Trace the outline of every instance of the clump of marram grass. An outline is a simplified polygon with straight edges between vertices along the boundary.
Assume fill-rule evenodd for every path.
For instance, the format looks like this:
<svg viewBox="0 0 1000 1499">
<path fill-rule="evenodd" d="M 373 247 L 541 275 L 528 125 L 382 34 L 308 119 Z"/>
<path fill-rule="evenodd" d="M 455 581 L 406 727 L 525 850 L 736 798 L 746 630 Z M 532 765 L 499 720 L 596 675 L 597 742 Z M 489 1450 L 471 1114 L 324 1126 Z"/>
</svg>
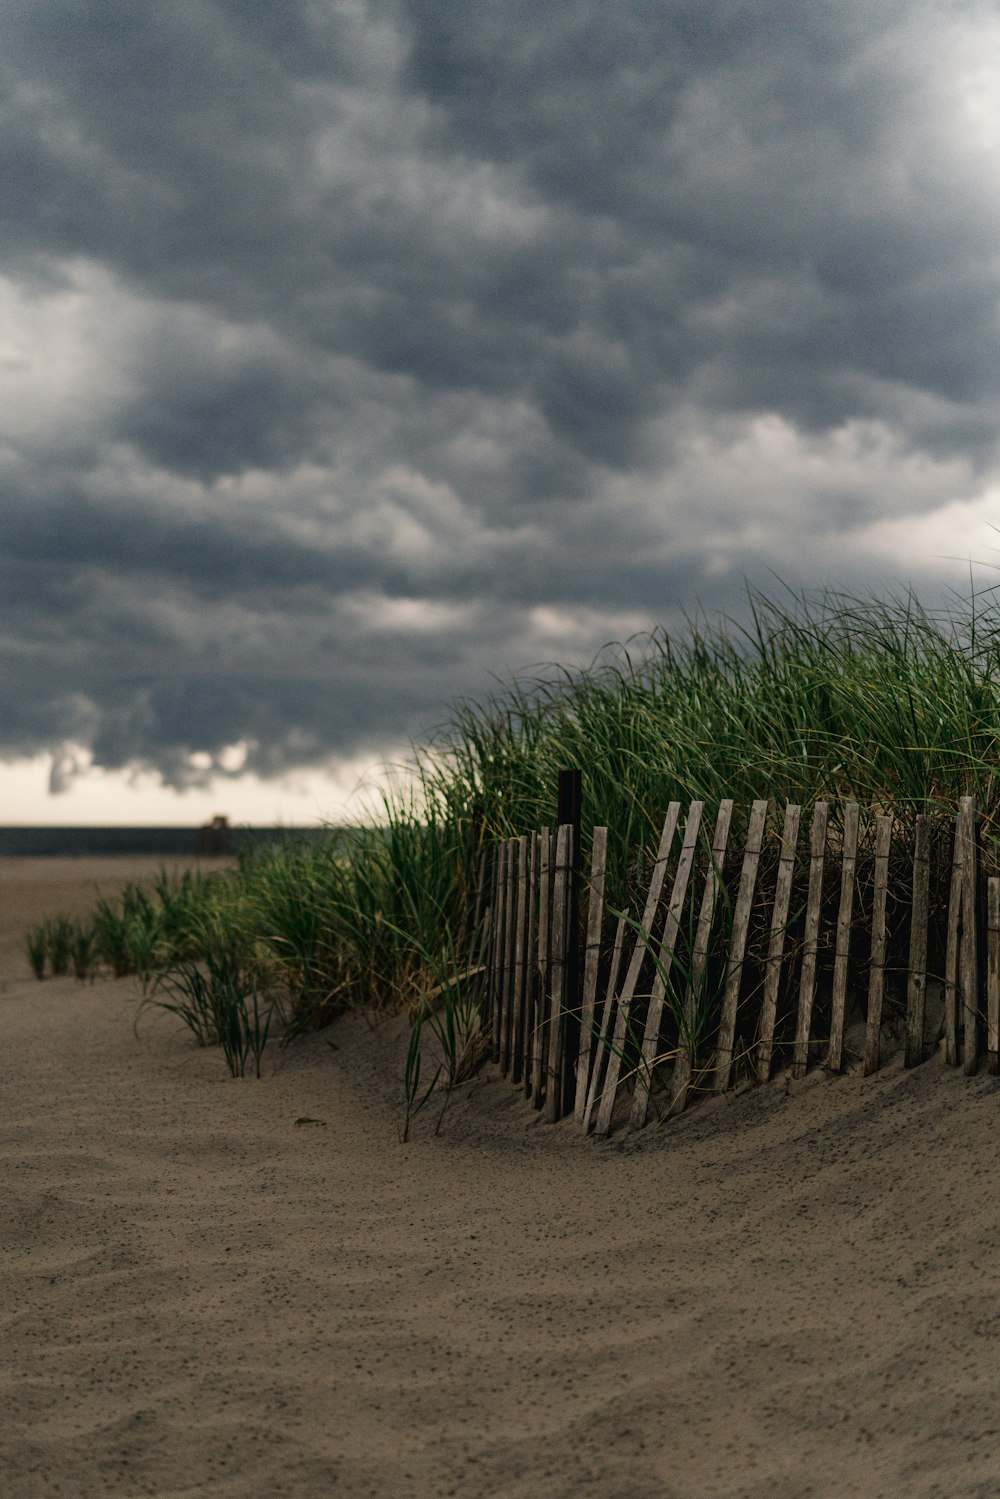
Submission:
<svg viewBox="0 0 1000 1499">
<path fill-rule="evenodd" d="M 149 887 L 130 882 L 116 898 L 98 897 L 91 913 L 82 919 L 59 913 L 32 927 L 24 939 L 31 970 L 41 979 L 47 968 L 55 977 L 71 970 L 81 980 L 94 977 L 99 970 L 109 971 L 115 978 L 137 973 L 147 984 L 153 973 L 166 964 L 198 954 L 202 950 L 206 923 L 212 913 L 232 900 L 228 888 L 220 885 L 218 872 L 207 876 L 188 871 L 176 879 L 162 872 Z"/>
<path fill-rule="evenodd" d="M 178 961 L 158 977 L 154 990 L 146 995 L 140 1010 L 150 1004 L 177 1016 L 189 1028 L 199 1046 L 220 1045 L 231 1076 L 243 1077 L 251 1060 L 257 1078 L 261 1077 L 261 1060 L 269 1035 L 275 1004 L 261 1001 L 260 979 L 253 963 L 237 944 L 220 941 L 209 947 L 200 962 Z"/>
<path fill-rule="evenodd" d="M 46 923 L 47 933 L 47 949 L 50 968 L 53 976 L 62 976 L 68 972 L 71 962 L 76 925 L 70 917 L 61 914 L 52 918 Z"/>
<path fill-rule="evenodd" d="M 30 928 L 25 937 L 25 946 L 30 966 L 36 978 L 41 981 L 44 977 L 46 964 L 48 956 L 48 935 L 47 924 L 39 923 Z"/>
<path fill-rule="evenodd" d="M 71 950 L 71 958 L 74 975 L 79 981 L 84 982 L 95 977 L 97 962 L 95 948 L 93 923 L 86 920 L 74 922 Z"/>
<path fill-rule="evenodd" d="M 408 1143 L 413 1118 L 424 1108 L 439 1085 L 443 1098 L 433 1133 L 438 1133 L 455 1089 L 474 1072 L 486 1054 L 479 1025 L 478 990 L 479 965 L 474 963 L 463 971 L 458 954 L 449 944 L 447 923 L 442 912 L 445 948 L 443 953 L 422 952 L 427 974 L 441 973 L 440 981 L 421 995 L 411 1014 L 411 1029 L 404 1071 L 404 1116 L 400 1131 L 400 1142 Z M 432 1035 L 437 1066 L 429 1084 L 423 1077 L 425 1032 Z"/>
</svg>

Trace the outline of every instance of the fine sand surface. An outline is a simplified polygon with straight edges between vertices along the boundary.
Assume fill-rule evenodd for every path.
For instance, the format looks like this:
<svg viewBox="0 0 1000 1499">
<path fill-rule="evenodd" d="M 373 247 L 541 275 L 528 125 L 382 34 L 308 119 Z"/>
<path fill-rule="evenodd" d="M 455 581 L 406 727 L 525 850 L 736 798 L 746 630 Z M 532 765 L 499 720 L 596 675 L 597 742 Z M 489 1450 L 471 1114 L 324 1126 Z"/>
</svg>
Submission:
<svg viewBox="0 0 1000 1499">
<path fill-rule="evenodd" d="M 98 1496 L 503 1496 L 607 1499 L 994 1498 L 1000 1491 L 1000 1095 L 992 1078 L 965 1079 L 936 1060 L 909 1074 L 895 1060 L 873 1079 L 809 1077 L 696 1109 L 673 1126 L 611 1143 L 583 1142 L 570 1122 L 546 1128 L 490 1070 L 457 1101 L 436 1140 L 424 1113 L 407 1147 L 396 1139 L 404 1033 L 348 1020 L 279 1057 L 263 1080 L 229 1080 L 218 1052 L 195 1050 L 171 1017 L 147 1015 L 134 1039 L 135 990 L 127 983 L 36 982 L 9 946 L 0 973 L 2 1045 L 0 1280 L 0 1489 L 5 1499 Z M 26 871 L 0 894 L 24 918 L 52 908 L 53 890 Z"/>
</svg>

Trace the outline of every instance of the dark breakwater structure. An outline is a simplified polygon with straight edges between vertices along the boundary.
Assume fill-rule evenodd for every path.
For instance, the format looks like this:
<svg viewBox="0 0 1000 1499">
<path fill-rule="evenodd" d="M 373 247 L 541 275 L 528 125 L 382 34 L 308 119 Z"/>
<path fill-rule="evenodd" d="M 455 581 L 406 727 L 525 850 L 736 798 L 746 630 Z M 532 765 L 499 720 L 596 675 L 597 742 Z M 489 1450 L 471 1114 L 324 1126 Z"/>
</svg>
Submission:
<svg viewBox="0 0 1000 1499">
<path fill-rule="evenodd" d="M 0 858 L 53 857 L 157 857 L 170 858 L 234 856 L 252 847 L 277 847 L 286 842 L 320 843 L 349 836 L 351 830 L 319 827 L 301 828 L 209 827 L 0 827 Z"/>
</svg>

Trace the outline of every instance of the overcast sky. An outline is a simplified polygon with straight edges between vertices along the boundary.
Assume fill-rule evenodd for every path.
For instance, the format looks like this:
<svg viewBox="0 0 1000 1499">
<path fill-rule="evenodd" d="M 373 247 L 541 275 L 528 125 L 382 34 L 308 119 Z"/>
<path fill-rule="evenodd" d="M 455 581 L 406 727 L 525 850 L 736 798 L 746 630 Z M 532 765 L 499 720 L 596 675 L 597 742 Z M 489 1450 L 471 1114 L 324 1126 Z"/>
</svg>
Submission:
<svg viewBox="0 0 1000 1499">
<path fill-rule="evenodd" d="M 196 821 L 214 809 L 251 821 L 331 815 L 365 767 L 441 722 L 449 700 L 540 661 L 584 661 L 603 643 L 692 611 L 736 608 L 744 577 L 863 589 L 913 581 L 924 594 L 969 574 L 962 557 L 994 558 L 1000 502 L 1000 6 L 970 0 L 368 0 L 0 1 L 0 821 Z"/>
</svg>

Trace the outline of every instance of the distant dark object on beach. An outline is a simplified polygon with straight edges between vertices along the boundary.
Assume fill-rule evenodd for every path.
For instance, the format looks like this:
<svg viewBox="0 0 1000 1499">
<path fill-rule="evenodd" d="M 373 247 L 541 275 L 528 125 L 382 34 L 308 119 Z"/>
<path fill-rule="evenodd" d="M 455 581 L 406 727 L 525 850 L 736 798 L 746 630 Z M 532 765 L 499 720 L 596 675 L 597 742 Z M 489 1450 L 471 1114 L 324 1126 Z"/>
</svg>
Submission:
<svg viewBox="0 0 1000 1499">
<path fill-rule="evenodd" d="M 231 857 L 235 852 L 234 840 L 227 816 L 219 814 L 213 817 L 211 822 L 199 828 L 195 843 L 195 857 Z"/>
</svg>

